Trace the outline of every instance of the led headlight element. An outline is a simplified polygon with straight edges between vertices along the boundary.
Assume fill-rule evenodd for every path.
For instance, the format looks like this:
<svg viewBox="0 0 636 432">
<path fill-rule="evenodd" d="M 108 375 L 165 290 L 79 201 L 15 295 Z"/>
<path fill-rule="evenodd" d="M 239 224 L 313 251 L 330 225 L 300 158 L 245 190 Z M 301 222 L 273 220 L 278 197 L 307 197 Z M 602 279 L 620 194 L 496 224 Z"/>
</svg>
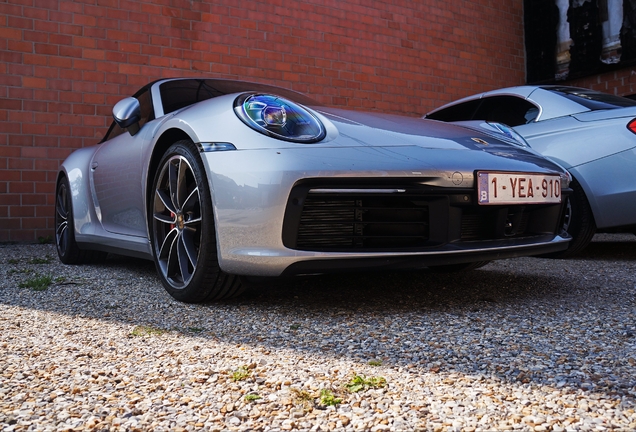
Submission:
<svg viewBox="0 0 636 432">
<path fill-rule="evenodd" d="M 274 95 L 264 94 L 252 94 L 248 93 L 239 96 L 234 103 L 234 109 L 236 114 L 246 125 L 259 132 L 271 137 L 287 141 L 302 143 L 312 143 L 322 140 L 326 134 L 325 129 L 319 119 L 302 106 L 283 98 Z"/>
</svg>

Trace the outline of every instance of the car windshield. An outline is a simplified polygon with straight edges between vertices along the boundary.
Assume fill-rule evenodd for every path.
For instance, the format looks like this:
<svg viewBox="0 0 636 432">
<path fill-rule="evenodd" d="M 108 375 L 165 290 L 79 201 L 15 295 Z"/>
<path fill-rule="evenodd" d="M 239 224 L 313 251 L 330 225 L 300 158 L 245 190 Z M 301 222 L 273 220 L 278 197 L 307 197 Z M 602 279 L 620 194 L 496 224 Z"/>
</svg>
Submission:
<svg viewBox="0 0 636 432">
<path fill-rule="evenodd" d="M 231 93 L 252 92 L 266 93 L 278 95 L 304 105 L 313 106 L 320 105 L 315 101 L 299 93 L 290 90 L 263 84 L 228 80 L 206 79 L 185 79 L 168 81 L 160 85 L 160 91 L 164 114 L 166 114 L 191 105 L 198 102 Z"/>
<path fill-rule="evenodd" d="M 544 87 L 544 89 L 562 96 L 579 104 L 590 110 L 602 110 L 636 106 L 636 101 L 623 97 L 608 94 L 587 89 L 571 87 Z"/>
</svg>

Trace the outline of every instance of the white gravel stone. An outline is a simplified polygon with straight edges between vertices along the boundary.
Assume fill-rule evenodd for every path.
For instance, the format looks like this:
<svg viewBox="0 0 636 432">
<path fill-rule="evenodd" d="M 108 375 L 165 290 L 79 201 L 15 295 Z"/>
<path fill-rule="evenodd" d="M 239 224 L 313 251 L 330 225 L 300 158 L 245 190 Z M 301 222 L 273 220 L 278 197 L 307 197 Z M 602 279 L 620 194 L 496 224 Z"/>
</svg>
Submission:
<svg viewBox="0 0 636 432">
<path fill-rule="evenodd" d="M 251 289 L 240 299 L 204 305 L 185 305 L 172 300 L 161 287 L 151 262 L 110 255 L 104 264 L 67 267 L 59 263 L 52 245 L 0 245 L 0 431 L 111 430 L 115 431 L 312 430 L 434 431 L 547 430 L 636 430 L 636 236 L 627 235 L 598 235 L 579 259 L 561 260 L 526 258 L 499 261 L 466 274 L 437 274 L 425 272 L 340 275 L 281 281 L 265 288 Z M 386 378 L 386 387 L 351 393 L 343 386 L 355 376 Z M 54 282 L 42 292 L 19 286 L 38 275 L 50 275 Z M 342 402 L 334 407 L 321 405 L 320 390 L 327 389 Z M 238 371 L 247 371 L 247 375 L 235 381 Z"/>
</svg>

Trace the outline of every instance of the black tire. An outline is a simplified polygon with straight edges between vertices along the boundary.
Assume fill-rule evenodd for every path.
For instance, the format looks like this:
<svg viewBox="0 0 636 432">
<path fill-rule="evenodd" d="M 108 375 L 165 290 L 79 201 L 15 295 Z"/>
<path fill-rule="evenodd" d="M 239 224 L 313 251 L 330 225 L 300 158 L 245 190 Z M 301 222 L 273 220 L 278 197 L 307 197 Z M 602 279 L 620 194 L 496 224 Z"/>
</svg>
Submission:
<svg viewBox="0 0 636 432">
<path fill-rule="evenodd" d="M 225 299 L 239 295 L 244 291 L 238 276 L 225 273 L 220 269 L 218 261 L 214 218 L 210 192 L 204 167 L 195 147 L 190 141 L 185 140 L 174 143 L 162 157 L 156 172 L 150 199 L 151 228 L 150 232 L 155 264 L 162 282 L 168 293 L 178 301 L 193 303 Z"/>
<path fill-rule="evenodd" d="M 428 268 L 431 272 L 438 273 L 450 273 L 470 271 L 480 268 L 490 263 L 490 261 L 478 261 L 478 262 L 455 264 L 429 266 Z"/>
<path fill-rule="evenodd" d="M 590 205 L 582 188 L 575 179 L 569 184 L 573 192 L 568 198 L 562 221 L 562 229 L 566 231 L 572 237 L 567 250 L 543 255 L 541 257 L 563 259 L 573 257 L 583 250 L 590 242 L 596 231 L 596 226 Z"/>
<path fill-rule="evenodd" d="M 74 223 L 70 191 L 70 187 L 67 177 L 60 177 L 56 186 L 55 217 L 55 239 L 57 252 L 62 263 L 67 264 L 83 264 L 100 261 L 106 258 L 107 253 L 99 251 L 87 250 L 80 249 L 76 242 L 74 232 Z"/>
</svg>

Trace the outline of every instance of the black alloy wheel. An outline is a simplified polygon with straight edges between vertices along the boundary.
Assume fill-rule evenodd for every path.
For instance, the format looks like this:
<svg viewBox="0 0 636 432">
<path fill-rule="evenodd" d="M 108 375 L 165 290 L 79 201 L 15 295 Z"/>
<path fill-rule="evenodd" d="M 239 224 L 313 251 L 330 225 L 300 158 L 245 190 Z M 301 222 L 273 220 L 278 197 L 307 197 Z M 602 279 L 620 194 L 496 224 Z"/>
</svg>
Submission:
<svg viewBox="0 0 636 432">
<path fill-rule="evenodd" d="M 164 287 L 177 300 L 190 303 L 217 300 L 236 296 L 243 291 L 238 277 L 225 273 L 220 269 L 217 256 L 215 227 L 210 193 L 203 165 L 195 147 L 190 141 L 179 141 L 171 146 L 162 158 L 155 178 L 151 200 L 151 234 L 155 263 Z"/>
<path fill-rule="evenodd" d="M 106 258 L 107 253 L 99 251 L 87 250 L 80 249 L 75 240 L 73 211 L 70 186 L 67 177 L 61 176 L 58 180 L 56 188 L 55 213 L 55 240 L 57 252 L 62 263 L 67 264 L 82 264 L 100 261 Z"/>
<path fill-rule="evenodd" d="M 591 241 L 596 231 L 596 227 L 592 211 L 584 191 L 578 182 L 574 178 L 569 187 L 574 191 L 568 197 L 566 202 L 561 226 L 572 238 L 567 249 L 563 251 L 542 255 L 542 257 L 563 259 L 573 257 L 582 251 Z"/>
</svg>

